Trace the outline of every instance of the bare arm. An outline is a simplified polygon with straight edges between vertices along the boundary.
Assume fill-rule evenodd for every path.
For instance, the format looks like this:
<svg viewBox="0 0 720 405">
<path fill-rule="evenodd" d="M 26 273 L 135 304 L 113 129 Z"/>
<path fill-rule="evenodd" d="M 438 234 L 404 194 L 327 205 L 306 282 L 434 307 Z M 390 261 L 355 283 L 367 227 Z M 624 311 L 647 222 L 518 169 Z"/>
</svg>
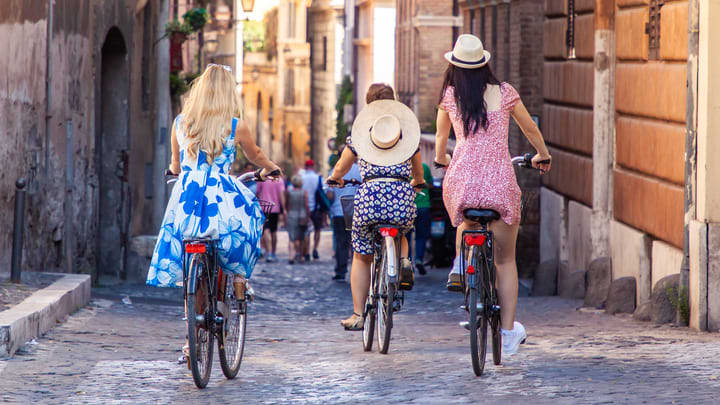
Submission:
<svg viewBox="0 0 720 405">
<path fill-rule="evenodd" d="M 249 161 L 258 166 L 264 170 L 263 176 L 275 170 L 281 170 L 276 164 L 269 160 L 262 150 L 257 146 L 252 138 L 249 128 L 245 122 L 240 122 L 236 134 L 236 145 L 242 148 Z"/>
<path fill-rule="evenodd" d="M 550 164 L 539 164 L 538 161 L 552 159 L 544 141 L 542 134 L 528 112 L 522 101 L 519 101 L 514 107 L 511 113 L 514 119 L 528 140 L 536 150 L 537 154 L 533 159 L 533 166 L 538 168 L 546 172 L 550 170 Z"/>
<path fill-rule="evenodd" d="M 175 126 L 173 123 L 171 131 L 171 161 L 169 169 L 172 173 L 177 174 L 181 172 L 179 144 L 176 133 Z"/>
<path fill-rule="evenodd" d="M 334 168 L 333 173 L 328 179 L 329 180 L 331 179 L 341 184 L 345 184 L 342 180 L 343 176 L 348 173 L 356 159 L 355 154 L 351 151 L 349 147 L 345 147 L 342 153 L 340 158 L 336 164 Z"/>
<path fill-rule="evenodd" d="M 422 159 L 419 151 L 412 156 L 411 161 L 412 177 L 411 186 L 415 187 L 416 186 L 425 183 L 423 170 L 422 163 Z"/>
<path fill-rule="evenodd" d="M 435 162 L 439 163 L 446 166 L 450 164 L 450 157 L 447 153 L 447 142 L 450 134 L 451 122 L 448 113 L 440 107 L 438 110 L 436 121 L 437 125 L 435 147 Z M 422 175 L 422 167 L 421 169 L 421 177 Z"/>
</svg>

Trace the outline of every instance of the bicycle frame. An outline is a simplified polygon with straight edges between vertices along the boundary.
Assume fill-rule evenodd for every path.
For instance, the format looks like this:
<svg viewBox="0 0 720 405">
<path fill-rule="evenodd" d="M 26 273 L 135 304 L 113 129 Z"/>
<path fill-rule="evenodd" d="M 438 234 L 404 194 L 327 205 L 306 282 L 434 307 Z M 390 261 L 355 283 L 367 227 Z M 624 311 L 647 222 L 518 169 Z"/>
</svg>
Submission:
<svg viewBox="0 0 720 405">
<path fill-rule="evenodd" d="M 480 277 L 478 277 L 478 271 L 484 272 L 483 277 L 494 283 L 494 278 L 490 275 L 493 261 L 493 247 L 494 237 L 493 232 L 488 230 L 485 225 L 479 230 L 467 230 L 463 232 L 461 247 L 461 283 L 465 295 L 466 305 L 469 292 L 469 289 L 480 289 Z M 466 236 L 484 238 L 482 243 L 478 245 L 468 245 L 466 242 Z M 485 291 L 485 296 L 490 296 L 492 291 Z M 471 261 L 469 267 L 466 262 L 468 256 Z M 478 306 L 482 305 L 484 310 L 484 303 L 478 303 Z M 489 310 L 496 309 L 491 307 Z"/>
<path fill-rule="evenodd" d="M 194 267 L 189 274 L 188 270 L 190 255 L 203 254 L 209 258 L 209 262 L 204 270 L 208 281 L 208 299 L 210 306 L 208 313 L 212 314 L 216 314 L 217 310 L 216 306 L 218 294 L 218 279 L 220 276 L 217 270 L 218 257 L 216 243 L 218 241 L 206 239 L 187 239 L 182 241 L 182 253 L 183 285 L 187 287 L 183 289 L 185 302 L 187 299 L 187 295 L 195 295 L 198 287 L 196 283 L 200 275 L 195 273 L 197 267 Z M 215 322 L 205 321 L 205 324 L 212 333 L 219 333 L 216 329 L 217 319 L 214 319 Z M 188 245 L 195 247 L 204 246 L 203 252 L 186 252 L 186 246 Z"/>
</svg>

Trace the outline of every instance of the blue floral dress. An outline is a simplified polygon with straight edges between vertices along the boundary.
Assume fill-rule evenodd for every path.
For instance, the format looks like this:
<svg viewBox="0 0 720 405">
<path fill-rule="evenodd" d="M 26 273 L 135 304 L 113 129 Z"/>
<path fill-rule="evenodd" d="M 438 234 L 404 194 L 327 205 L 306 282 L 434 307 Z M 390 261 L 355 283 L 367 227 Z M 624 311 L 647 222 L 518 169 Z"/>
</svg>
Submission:
<svg viewBox="0 0 720 405">
<path fill-rule="evenodd" d="M 365 255 L 374 255 L 375 226 L 383 223 L 392 224 L 398 226 L 403 234 L 412 229 L 417 212 L 416 206 L 414 202 L 415 192 L 409 183 L 412 171 L 410 160 L 400 164 L 391 166 L 376 166 L 358 157 L 359 167 L 363 182 L 355 196 L 352 230 L 352 243 L 353 251 Z M 407 180 L 405 181 L 383 181 L 365 182 L 374 178 L 394 178 Z M 347 145 L 353 153 L 358 156 L 352 145 L 352 141 L 348 137 Z"/>
<path fill-rule="evenodd" d="M 231 133 L 226 140 L 222 153 L 209 165 L 205 151 L 200 151 L 196 159 L 192 159 L 185 153 L 186 140 L 181 124 L 183 115 L 179 115 L 174 122 L 177 140 L 180 146 L 181 173 L 172 191 L 150 265 L 146 283 L 153 286 L 166 287 L 182 287 L 182 238 L 208 238 L 218 240 L 218 256 L 222 271 L 249 277 L 260 254 L 260 239 L 265 218 L 254 194 L 238 180 L 228 174 L 236 153 L 235 134 L 238 120 L 233 117 Z"/>
</svg>

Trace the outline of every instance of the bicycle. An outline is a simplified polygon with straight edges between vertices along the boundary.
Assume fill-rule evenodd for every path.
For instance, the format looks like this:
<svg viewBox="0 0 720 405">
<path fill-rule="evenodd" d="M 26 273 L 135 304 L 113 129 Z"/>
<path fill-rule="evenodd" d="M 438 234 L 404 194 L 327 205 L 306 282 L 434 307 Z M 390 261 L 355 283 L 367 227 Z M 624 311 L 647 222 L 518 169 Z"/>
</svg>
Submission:
<svg viewBox="0 0 720 405">
<path fill-rule="evenodd" d="M 494 234 L 487 228 L 490 223 L 500 218 L 500 214 L 492 209 L 476 208 L 478 209 L 466 209 L 463 214 L 465 218 L 480 225 L 480 230 L 465 230 L 462 235 L 460 264 L 461 272 L 461 287 L 464 294 L 464 305 L 460 308 L 466 311 L 468 321 L 461 322 L 461 326 L 470 331 L 470 347 L 472 367 L 476 376 L 481 376 L 484 370 L 487 346 L 488 325 L 491 332 L 493 359 L 495 365 L 501 364 L 502 348 L 502 337 L 500 329 L 500 319 L 501 309 L 499 304 L 496 286 L 496 272 L 493 255 Z M 532 165 L 532 154 L 528 153 L 522 156 L 518 156 L 511 159 L 512 164 L 520 167 L 535 169 Z M 550 163 L 549 159 L 538 163 Z"/>
<path fill-rule="evenodd" d="M 239 370 L 244 352 L 247 318 L 248 303 L 254 296 L 252 289 L 247 286 L 244 297 L 235 297 L 234 276 L 223 273 L 218 260 L 218 239 L 198 238 L 182 240 L 183 295 L 185 303 L 189 350 L 188 363 L 196 386 L 201 389 L 207 386 L 211 373 L 214 342 L 217 338 L 220 363 L 223 373 L 227 379 L 235 378 Z M 264 181 L 260 170 L 237 177 L 242 182 L 253 180 Z M 259 200 L 263 212 L 267 215 L 274 204 Z M 177 180 L 177 176 L 166 170 L 169 184 Z M 280 171 L 274 171 L 266 177 L 273 177 L 279 175 Z"/>
<path fill-rule="evenodd" d="M 393 313 L 400 311 L 404 303 L 405 291 L 400 289 L 400 279 L 399 275 L 400 263 L 399 241 L 402 236 L 399 226 L 392 224 L 377 224 L 373 233 L 377 236 L 374 242 L 374 256 L 370 270 L 371 281 L 363 315 L 364 319 L 363 332 L 363 351 L 371 351 L 377 323 L 378 351 L 382 354 L 388 353 L 393 323 Z M 341 202 L 347 230 L 352 230 L 352 220 L 354 208 L 354 196 L 341 196 Z M 355 180 L 345 180 L 344 185 L 358 185 L 363 184 Z M 339 186 L 336 182 L 328 179 L 328 185 Z"/>
</svg>

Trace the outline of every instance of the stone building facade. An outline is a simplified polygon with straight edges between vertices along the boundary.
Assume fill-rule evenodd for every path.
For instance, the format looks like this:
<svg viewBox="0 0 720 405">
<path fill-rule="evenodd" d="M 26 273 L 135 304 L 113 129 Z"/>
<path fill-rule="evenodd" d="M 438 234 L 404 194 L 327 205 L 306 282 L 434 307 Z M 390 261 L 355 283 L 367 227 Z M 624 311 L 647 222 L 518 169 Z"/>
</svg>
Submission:
<svg viewBox="0 0 720 405">
<path fill-rule="evenodd" d="M 582 294 L 580 279 L 592 259 L 609 256 L 612 264 L 611 280 L 632 276 L 636 282 L 636 304 L 639 308 L 650 304 L 652 295 L 665 289 L 660 281 L 679 273 L 680 287 L 689 297 L 690 325 L 699 329 L 720 330 L 720 290 L 710 287 L 720 285 L 720 265 L 712 252 L 716 241 L 719 199 L 709 179 L 720 170 L 710 156 L 720 150 L 710 135 L 718 125 L 709 112 L 720 104 L 720 99 L 709 91 L 717 82 L 709 72 L 717 68 L 718 52 L 709 47 L 709 38 L 717 39 L 720 33 L 710 16 L 719 17 L 720 7 L 709 1 L 545 0 L 543 126 L 554 160 L 553 171 L 544 178 L 541 199 L 541 261 L 559 261 L 558 287 L 561 295 Z"/>
<path fill-rule="evenodd" d="M 155 114 L 155 28 L 158 24 L 156 1 L 137 9 L 137 1 L 58 0 L 51 2 L 39 0 L 11 0 L 0 5 L 0 33 L 4 49 L 0 57 L 0 129 L 6 141 L 0 151 L 5 167 L 0 178 L 0 225 L 5 231 L 0 234 L 0 268 L 9 269 L 15 181 L 21 177 L 28 180 L 23 266 L 27 270 L 55 270 L 124 276 L 127 244 L 130 235 L 151 232 L 151 210 Z"/>
</svg>

